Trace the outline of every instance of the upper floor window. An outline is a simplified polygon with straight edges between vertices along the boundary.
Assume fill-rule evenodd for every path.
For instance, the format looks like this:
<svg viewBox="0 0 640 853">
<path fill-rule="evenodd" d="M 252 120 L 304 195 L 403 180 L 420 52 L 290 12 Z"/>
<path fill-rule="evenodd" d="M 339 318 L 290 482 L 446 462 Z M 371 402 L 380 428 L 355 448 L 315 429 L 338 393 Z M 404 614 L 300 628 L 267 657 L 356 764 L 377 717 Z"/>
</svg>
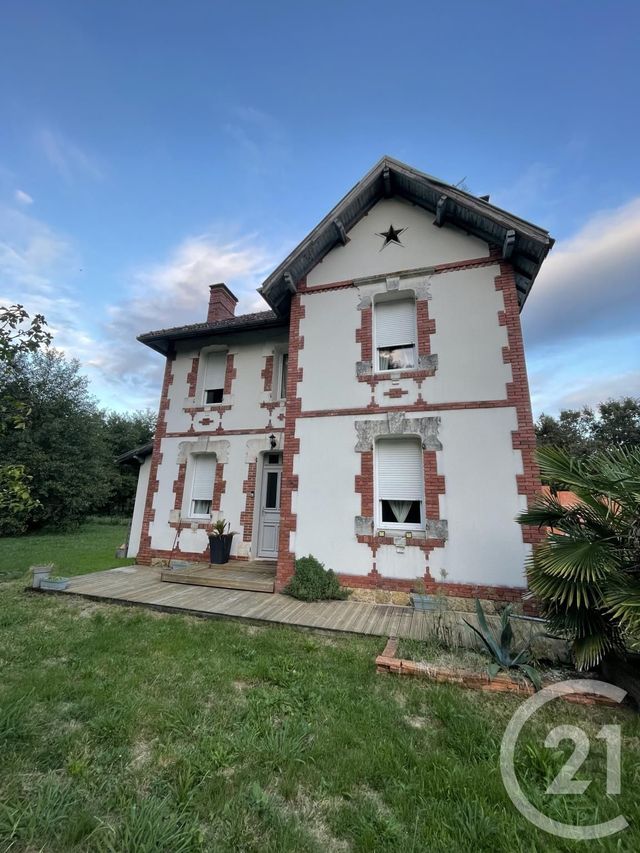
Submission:
<svg viewBox="0 0 640 853">
<path fill-rule="evenodd" d="M 203 389 L 203 404 L 212 404 L 221 403 L 223 399 L 226 367 L 226 352 L 208 352 L 205 357 L 205 369 Z"/>
<path fill-rule="evenodd" d="M 280 354 L 279 361 L 279 374 L 278 381 L 279 399 L 286 399 L 287 393 L 288 356 L 288 352 Z"/>
<path fill-rule="evenodd" d="M 379 526 L 407 529 L 419 529 L 423 527 L 424 483 L 424 474 L 422 448 L 419 440 L 412 437 L 382 438 L 376 442 L 376 485 Z"/>
<path fill-rule="evenodd" d="M 213 497 L 216 467 L 216 458 L 214 454 L 198 454 L 191 457 L 193 466 L 193 470 L 191 482 L 191 495 L 189 507 L 189 515 L 193 518 L 210 518 Z"/>
<path fill-rule="evenodd" d="M 375 339 L 377 366 L 377 370 L 381 371 L 390 370 L 401 370 L 414 368 L 416 360 L 415 352 L 416 348 L 416 310 L 413 295 L 402 296 L 388 300 L 375 302 L 374 312 L 375 320 Z"/>
</svg>

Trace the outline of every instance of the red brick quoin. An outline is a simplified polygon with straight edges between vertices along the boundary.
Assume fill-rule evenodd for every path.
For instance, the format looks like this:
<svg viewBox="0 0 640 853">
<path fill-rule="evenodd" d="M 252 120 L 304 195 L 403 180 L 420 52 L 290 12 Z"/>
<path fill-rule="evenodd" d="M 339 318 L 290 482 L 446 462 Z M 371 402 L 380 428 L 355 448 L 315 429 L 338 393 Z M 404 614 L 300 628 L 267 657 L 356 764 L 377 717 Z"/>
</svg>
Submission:
<svg viewBox="0 0 640 853">
<path fill-rule="evenodd" d="M 175 359 L 175 352 L 170 352 L 166 358 L 164 375 L 160 401 L 156 431 L 154 438 L 149 480 L 143 516 L 140 544 L 136 561 L 141 564 L 149 564 L 151 560 L 151 539 L 149 531 L 150 525 L 155 519 L 155 510 L 153 506 L 154 497 L 159 488 L 158 475 L 158 468 L 162 461 L 161 443 L 167 431 L 166 415 L 169 405 L 169 388 L 173 381 L 172 365 Z"/>
<path fill-rule="evenodd" d="M 290 533 L 296 530 L 296 517 L 292 510 L 292 493 L 298 489 L 298 478 L 293 472 L 294 457 L 300 451 L 300 440 L 295 436 L 296 422 L 301 410 L 301 399 L 297 395 L 298 383 L 302 381 L 302 370 L 299 366 L 299 352 L 304 346 L 304 340 L 300 333 L 300 321 L 305 317 L 305 309 L 301 302 L 301 295 L 297 292 L 291 300 L 289 334 L 289 356 L 286 395 L 286 412 L 285 416 L 280 516 L 279 548 L 275 586 L 275 591 L 280 591 L 288 582 L 295 572 L 295 555 L 290 549 Z"/>
</svg>

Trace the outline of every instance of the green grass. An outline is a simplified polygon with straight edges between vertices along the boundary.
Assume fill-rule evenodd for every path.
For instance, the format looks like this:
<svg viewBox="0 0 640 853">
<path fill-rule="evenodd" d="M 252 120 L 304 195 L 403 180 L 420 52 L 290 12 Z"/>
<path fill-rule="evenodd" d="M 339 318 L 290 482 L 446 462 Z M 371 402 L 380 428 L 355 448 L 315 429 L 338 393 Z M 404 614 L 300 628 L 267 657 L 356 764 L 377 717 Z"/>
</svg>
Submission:
<svg viewBox="0 0 640 853">
<path fill-rule="evenodd" d="M 141 609 L 109 606 L 70 597 L 24 593 L 22 581 L 0 583 L 0 850 L 23 851 L 237 851 L 570 851 L 587 848 L 537 832 L 515 811 L 503 788 L 497 764 L 501 735 L 519 700 L 376 674 L 373 659 L 385 642 L 379 639 L 327 637 L 280 628 L 257 628 L 236 623 L 157 614 Z M 604 820 L 623 812 L 633 825 L 624 834 L 596 845 L 599 850 L 640 850 L 637 797 L 640 723 L 629 711 L 554 705 L 524 729 L 517 769 L 535 803 L 556 819 Z M 581 724 L 591 736 L 592 752 L 577 777 L 595 779 L 583 797 L 549 799 L 541 792 L 561 766 L 561 755 L 542 746 L 550 725 Z M 608 798 L 604 792 L 604 743 L 593 736 L 605 722 L 623 724 L 623 794 Z M 86 547 L 70 541 L 66 558 L 73 569 L 73 549 Z"/>
<path fill-rule="evenodd" d="M 0 580 L 26 578 L 30 565 L 54 563 L 58 574 L 70 576 L 113 567 L 131 564 L 133 560 L 115 558 L 115 551 L 125 540 L 127 533 L 127 525 L 121 522 L 116 524 L 93 522 L 84 525 L 77 530 L 69 533 L 38 533 L 25 536 L 0 538 Z"/>
</svg>

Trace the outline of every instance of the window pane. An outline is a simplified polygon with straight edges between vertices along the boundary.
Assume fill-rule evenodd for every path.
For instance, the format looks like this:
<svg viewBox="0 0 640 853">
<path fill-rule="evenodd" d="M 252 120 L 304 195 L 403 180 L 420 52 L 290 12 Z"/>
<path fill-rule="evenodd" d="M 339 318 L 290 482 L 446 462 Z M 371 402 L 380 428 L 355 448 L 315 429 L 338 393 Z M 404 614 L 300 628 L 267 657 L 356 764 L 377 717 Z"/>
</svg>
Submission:
<svg viewBox="0 0 640 853">
<path fill-rule="evenodd" d="M 416 524 L 421 524 L 420 501 L 395 501 L 381 500 L 381 518 L 383 523 Z"/>
<path fill-rule="evenodd" d="M 398 370 L 414 368 L 415 362 L 414 345 L 409 346 L 400 346 L 388 348 L 380 348 L 378 351 L 379 361 L 378 370 Z"/>
<path fill-rule="evenodd" d="M 285 400 L 286 396 L 287 381 L 288 365 L 288 353 L 282 354 L 281 362 L 280 385 L 280 398 Z"/>
<path fill-rule="evenodd" d="M 218 389 L 209 389 L 205 391 L 205 403 L 210 404 L 221 403 L 223 399 L 223 387 Z"/>
<path fill-rule="evenodd" d="M 279 472 L 268 472 L 267 474 L 265 508 L 278 508 L 278 490 Z"/>
<path fill-rule="evenodd" d="M 271 465 L 272 464 L 276 465 L 281 463 L 281 457 L 280 453 L 267 454 L 267 463 Z"/>
<path fill-rule="evenodd" d="M 192 511 L 193 515 L 207 515 L 210 513 L 211 505 L 211 500 L 201 500 L 197 499 L 192 502 Z"/>
</svg>

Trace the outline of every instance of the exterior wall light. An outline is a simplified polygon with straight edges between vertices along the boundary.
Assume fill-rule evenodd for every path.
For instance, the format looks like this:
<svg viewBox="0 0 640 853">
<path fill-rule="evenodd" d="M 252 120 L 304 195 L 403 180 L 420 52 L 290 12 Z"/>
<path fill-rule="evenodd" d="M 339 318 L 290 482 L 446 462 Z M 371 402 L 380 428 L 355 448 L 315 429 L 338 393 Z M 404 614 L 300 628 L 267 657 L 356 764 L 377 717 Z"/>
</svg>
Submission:
<svg viewBox="0 0 640 853">
<path fill-rule="evenodd" d="M 405 534 L 405 538 L 408 539 L 412 539 L 412 532 L 408 531 Z"/>
<path fill-rule="evenodd" d="M 276 448 L 277 444 L 276 438 L 274 434 L 269 435 L 270 446 L 272 450 Z"/>
</svg>

